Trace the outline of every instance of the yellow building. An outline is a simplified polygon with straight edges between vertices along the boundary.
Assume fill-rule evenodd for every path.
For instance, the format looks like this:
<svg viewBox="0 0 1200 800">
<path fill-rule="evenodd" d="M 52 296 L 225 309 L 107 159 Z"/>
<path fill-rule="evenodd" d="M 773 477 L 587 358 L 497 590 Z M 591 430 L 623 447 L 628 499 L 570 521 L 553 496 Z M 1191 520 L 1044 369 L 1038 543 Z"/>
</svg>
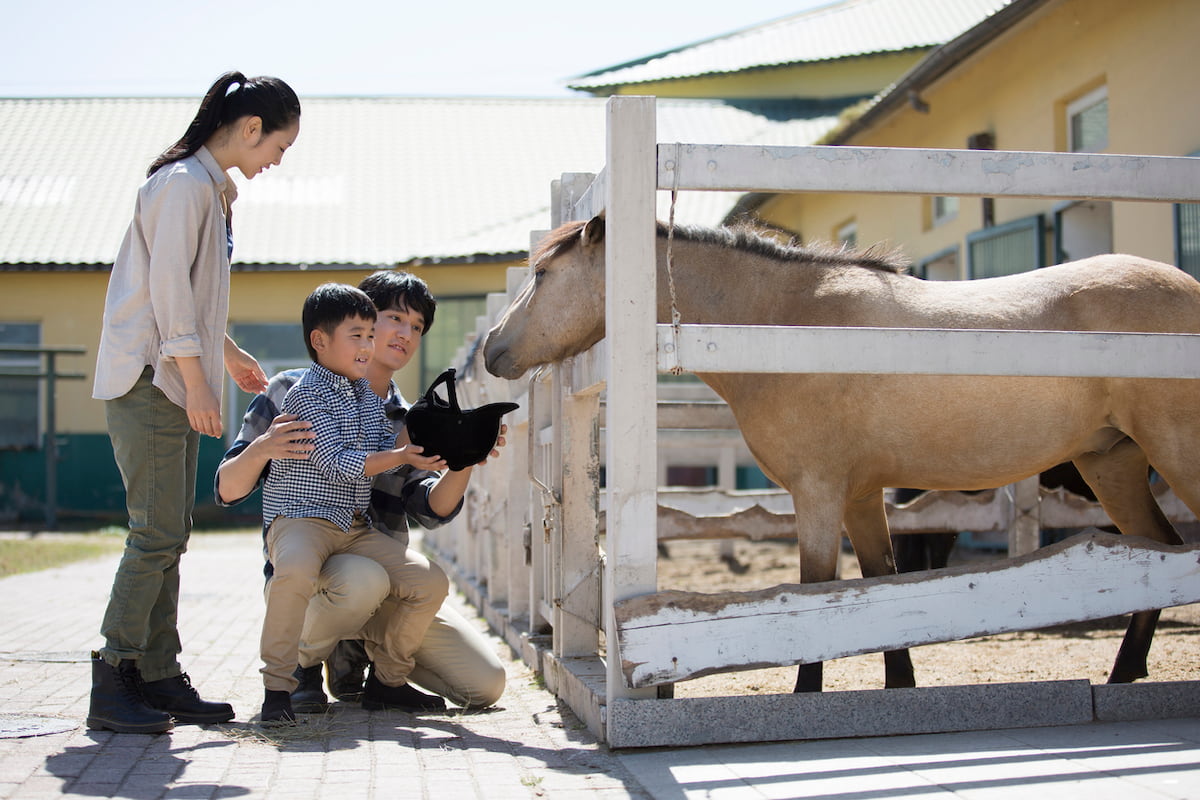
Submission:
<svg viewBox="0 0 1200 800">
<path fill-rule="evenodd" d="M 1019 0 L 933 52 L 874 101 L 865 113 L 830 138 L 838 145 L 1115 153 L 1184 156 L 1200 152 L 1200 92 L 1193 78 L 1192 49 L 1200 31 L 1200 6 L 1187 0 L 1148 0 L 1134 4 L 1111 0 Z M 913 260 L 915 273 L 932 279 L 971 278 L 1021 271 L 1103 252 L 1127 252 L 1175 264 L 1200 276 L 1200 218 L 1194 205 L 1003 198 L 968 198 L 821 194 L 757 196 L 742 203 L 763 218 L 810 239 L 851 240 L 861 245 L 884 241 L 899 245 Z"/>
</svg>

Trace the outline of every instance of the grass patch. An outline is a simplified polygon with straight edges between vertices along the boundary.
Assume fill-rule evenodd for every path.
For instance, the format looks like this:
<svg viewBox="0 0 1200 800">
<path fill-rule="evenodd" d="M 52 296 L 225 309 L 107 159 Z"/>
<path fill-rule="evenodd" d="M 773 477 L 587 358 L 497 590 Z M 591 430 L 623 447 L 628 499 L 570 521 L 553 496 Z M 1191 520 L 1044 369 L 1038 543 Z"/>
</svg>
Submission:
<svg viewBox="0 0 1200 800">
<path fill-rule="evenodd" d="M 285 749 L 290 745 L 302 744 L 323 743 L 347 733 L 351 729 L 347 722 L 335 719 L 332 713 L 320 714 L 300 715 L 298 724 L 292 725 L 264 725 L 260 723 L 230 724 L 219 726 L 224 736 L 239 742 L 252 742 Z"/>
<path fill-rule="evenodd" d="M 10 538 L 0 538 L 0 577 L 38 571 L 83 560 L 119 553 L 124 547 L 123 528 L 121 534 L 112 534 L 105 530 L 90 534 L 80 534 Z"/>
</svg>

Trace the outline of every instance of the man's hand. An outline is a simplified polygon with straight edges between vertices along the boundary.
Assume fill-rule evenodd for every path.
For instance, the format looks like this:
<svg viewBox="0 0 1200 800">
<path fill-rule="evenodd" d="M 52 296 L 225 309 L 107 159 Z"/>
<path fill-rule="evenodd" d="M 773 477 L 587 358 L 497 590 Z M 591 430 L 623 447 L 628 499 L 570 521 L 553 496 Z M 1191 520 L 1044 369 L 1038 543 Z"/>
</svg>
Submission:
<svg viewBox="0 0 1200 800">
<path fill-rule="evenodd" d="M 479 462 L 478 465 L 483 465 L 487 463 L 488 458 L 497 459 L 500 454 L 499 450 L 506 445 L 506 440 L 504 435 L 507 431 L 507 425 L 502 423 L 495 447 L 491 451 L 488 456 Z"/>
<path fill-rule="evenodd" d="M 307 460 L 315 447 L 313 441 L 316 435 L 309 422 L 301 420 L 294 414 L 280 414 L 274 418 L 269 429 L 255 439 L 251 446 L 259 457 L 267 459 L 288 459 Z"/>
</svg>

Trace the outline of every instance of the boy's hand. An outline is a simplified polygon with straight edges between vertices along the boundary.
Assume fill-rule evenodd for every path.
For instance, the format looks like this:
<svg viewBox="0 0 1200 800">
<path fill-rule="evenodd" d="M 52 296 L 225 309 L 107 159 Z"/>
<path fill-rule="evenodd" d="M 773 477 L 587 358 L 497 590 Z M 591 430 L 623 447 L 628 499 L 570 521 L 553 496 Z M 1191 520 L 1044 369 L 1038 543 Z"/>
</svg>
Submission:
<svg viewBox="0 0 1200 800">
<path fill-rule="evenodd" d="M 315 447 L 315 434 L 309 422 L 301 420 L 294 414 L 280 414 L 274 418 L 270 427 L 253 442 L 255 448 L 262 457 L 270 459 L 288 459 L 307 460 Z"/>
<path fill-rule="evenodd" d="M 395 448 L 392 452 L 401 457 L 401 463 L 408 464 L 417 469 L 431 471 L 440 471 L 448 469 L 448 465 L 441 456 L 433 455 L 427 456 L 423 455 L 424 448 L 411 443 L 406 428 L 402 428 L 395 440 Z"/>
</svg>

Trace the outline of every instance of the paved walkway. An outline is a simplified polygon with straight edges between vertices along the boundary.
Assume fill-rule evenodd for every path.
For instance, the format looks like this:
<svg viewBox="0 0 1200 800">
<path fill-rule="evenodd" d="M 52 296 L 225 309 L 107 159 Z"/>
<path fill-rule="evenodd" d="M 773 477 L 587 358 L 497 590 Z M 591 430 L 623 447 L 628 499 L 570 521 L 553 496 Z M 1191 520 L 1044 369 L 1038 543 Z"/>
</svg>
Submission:
<svg viewBox="0 0 1200 800">
<path fill-rule="evenodd" d="M 97 632 L 117 558 L 110 557 L 0 581 L 0 798 L 83 797 L 157 798 L 425 798 L 431 800 L 534 798 L 638 798 L 664 800 L 821 797 L 838 799 L 1048 797 L 1067 799 L 1200 798 L 1200 719 L 979 733 L 616 752 L 596 742 L 565 706 L 560 706 L 498 638 L 493 641 L 509 672 L 508 688 L 498 707 L 483 713 L 413 714 L 365 711 L 345 703 L 297 728 L 264 731 L 252 722 L 262 701 L 256 648 L 262 609 L 259 541 L 256 535 L 197 535 L 184 561 L 181 618 L 185 667 L 204 696 L 232 702 L 238 714 L 234 724 L 206 727 L 182 725 L 166 736 L 118 735 L 84 728 L 90 685 L 89 651 L 99 644 Z"/>
</svg>

